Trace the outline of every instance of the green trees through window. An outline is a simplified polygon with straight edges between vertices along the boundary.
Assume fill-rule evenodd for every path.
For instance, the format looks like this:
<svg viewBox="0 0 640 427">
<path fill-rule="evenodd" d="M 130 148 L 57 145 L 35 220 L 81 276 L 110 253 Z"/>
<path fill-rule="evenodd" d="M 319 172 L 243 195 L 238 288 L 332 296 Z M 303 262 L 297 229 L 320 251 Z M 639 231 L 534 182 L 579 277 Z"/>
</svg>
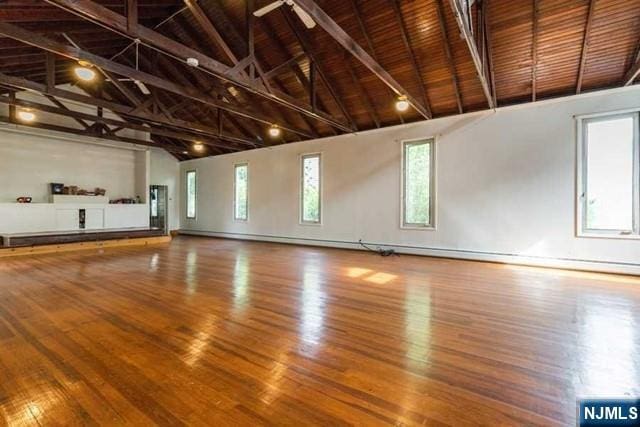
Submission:
<svg viewBox="0 0 640 427">
<path fill-rule="evenodd" d="M 236 164 L 235 169 L 234 186 L 235 190 L 234 201 L 234 219 L 245 221 L 248 219 L 248 164 Z"/>
<path fill-rule="evenodd" d="M 320 164 L 320 154 L 313 154 L 311 155 L 306 155 L 302 157 L 302 194 L 301 221 L 304 223 L 320 223 L 321 217 L 321 187 Z"/>
<path fill-rule="evenodd" d="M 433 140 L 425 140 L 423 141 L 418 141 L 404 142 L 403 148 L 403 226 L 427 227 L 432 226 L 432 153 Z"/>
<path fill-rule="evenodd" d="M 638 180 L 640 164 L 640 151 L 638 113 L 634 112 L 609 116 L 588 118 L 583 120 L 581 167 L 582 168 L 580 201 L 582 205 L 582 216 L 581 223 L 583 231 L 601 234 L 612 234 L 637 235 L 640 218 L 640 185 Z"/>
</svg>

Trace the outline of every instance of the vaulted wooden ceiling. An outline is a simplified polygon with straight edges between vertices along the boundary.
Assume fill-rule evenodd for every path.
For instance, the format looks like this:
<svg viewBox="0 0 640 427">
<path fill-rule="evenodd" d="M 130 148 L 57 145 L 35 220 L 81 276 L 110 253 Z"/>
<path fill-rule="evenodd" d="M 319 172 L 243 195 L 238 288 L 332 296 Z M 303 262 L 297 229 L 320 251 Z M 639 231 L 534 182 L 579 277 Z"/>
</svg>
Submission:
<svg viewBox="0 0 640 427">
<path fill-rule="evenodd" d="M 269 0 L 0 0 L 0 101 L 18 108 L 33 108 L 73 117 L 84 126 L 74 132 L 137 143 L 118 134 L 122 128 L 152 130 L 153 144 L 163 147 L 180 159 L 212 155 L 390 125 L 601 89 L 632 84 L 640 72 L 640 0 L 477 0 L 470 6 L 462 0 L 298 0 L 312 9 L 317 5 L 330 20 L 307 30 L 287 6 L 261 17 L 248 18 L 250 11 L 268 4 Z M 79 84 L 72 72 L 78 57 L 88 57 L 103 72 L 98 82 Z M 51 100 L 46 106 L 18 101 L 12 92 L 25 89 L 43 93 Z M 59 101 L 67 99 L 96 107 L 96 115 L 71 113 Z M 394 107 L 399 92 L 410 97 L 415 107 L 399 114 Z M 86 91 L 86 95 L 71 94 L 54 86 L 65 83 L 74 83 Z M 127 77 L 143 81 L 152 92 L 144 96 L 132 81 L 118 81 Z M 270 138 L 267 132 L 271 123 L 283 128 L 282 138 Z M 116 111 L 122 121 L 102 119 L 101 108 Z M 194 141 L 204 141 L 207 150 L 196 152 L 191 148 Z M 199 68 L 188 67 L 186 57 L 200 58 Z M 40 127 L 56 130 L 55 126 L 39 123 Z M 136 46 L 140 54 L 136 74 Z"/>
</svg>

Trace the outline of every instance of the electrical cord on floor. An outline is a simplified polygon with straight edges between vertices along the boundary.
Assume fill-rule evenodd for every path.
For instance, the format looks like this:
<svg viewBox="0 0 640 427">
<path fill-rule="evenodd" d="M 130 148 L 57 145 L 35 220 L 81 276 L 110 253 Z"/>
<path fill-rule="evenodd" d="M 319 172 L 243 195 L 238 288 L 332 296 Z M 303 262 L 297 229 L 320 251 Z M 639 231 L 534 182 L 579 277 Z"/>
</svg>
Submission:
<svg viewBox="0 0 640 427">
<path fill-rule="evenodd" d="M 376 247 L 375 249 L 367 245 L 362 242 L 362 239 L 359 239 L 358 243 L 364 248 L 368 251 L 376 253 L 382 256 L 383 257 L 388 257 L 393 255 L 398 256 L 400 255 L 394 251 L 396 250 L 392 249 L 384 249 L 380 247 Z"/>
</svg>

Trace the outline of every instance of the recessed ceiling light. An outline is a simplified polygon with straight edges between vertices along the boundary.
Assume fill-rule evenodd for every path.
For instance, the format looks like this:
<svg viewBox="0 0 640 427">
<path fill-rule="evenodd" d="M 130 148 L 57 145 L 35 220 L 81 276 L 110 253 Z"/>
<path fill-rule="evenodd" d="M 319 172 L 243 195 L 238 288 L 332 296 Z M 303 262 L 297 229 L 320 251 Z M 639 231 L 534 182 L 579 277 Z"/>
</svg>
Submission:
<svg viewBox="0 0 640 427">
<path fill-rule="evenodd" d="M 182 154 L 187 155 L 188 153 L 188 151 L 183 151 Z"/>
<path fill-rule="evenodd" d="M 194 67 L 198 67 L 199 65 L 199 60 L 196 58 L 190 57 L 186 59 L 186 62 L 189 66 Z"/>
<path fill-rule="evenodd" d="M 274 138 L 276 138 L 280 136 L 282 131 L 281 130 L 278 126 L 274 124 L 274 125 L 271 126 L 268 131 L 270 136 Z"/>
<path fill-rule="evenodd" d="M 193 145 L 193 149 L 198 152 L 202 152 L 204 149 L 204 145 L 200 142 L 195 142 Z"/>
<path fill-rule="evenodd" d="M 408 110 L 410 106 L 406 96 L 399 96 L 397 100 L 395 106 L 396 110 L 400 112 L 404 112 Z"/>
<path fill-rule="evenodd" d="M 75 76 L 84 81 L 90 81 L 94 80 L 96 76 L 96 72 L 92 69 L 93 65 L 86 61 L 78 61 L 78 66 L 74 68 Z"/>
<path fill-rule="evenodd" d="M 24 109 L 26 110 L 22 110 L 18 111 L 17 115 L 20 120 L 24 122 L 31 122 L 35 120 L 36 119 L 36 115 L 29 109 Z"/>
</svg>

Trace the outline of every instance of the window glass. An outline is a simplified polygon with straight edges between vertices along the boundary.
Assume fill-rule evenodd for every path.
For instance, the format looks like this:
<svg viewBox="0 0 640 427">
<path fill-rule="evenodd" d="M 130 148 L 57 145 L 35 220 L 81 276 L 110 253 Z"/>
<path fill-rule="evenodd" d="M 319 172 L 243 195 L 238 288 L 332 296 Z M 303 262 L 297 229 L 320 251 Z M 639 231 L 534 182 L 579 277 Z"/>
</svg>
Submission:
<svg viewBox="0 0 640 427">
<path fill-rule="evenodd" d="M 403 224 L 406 226 L 430 226 L 432 222 L 431 220 L 432 202 L 432 140 L 427 141 L 405 142 L 404 147 L 403 160 L 404 164 L 403 177 L 403 194 L 404 198 L 403 215 Z"/>
<path fill-rule="evenodd" d="M 240 164 L 235 166 L 234 186 L 235 190 L 234 201 L 234 218 L 237 220 L 248 220 L 248 164 Z"/>
<path fill-rule="evenodd" d="M 302 156 L 302 222 L 313 223 L 319 223 L 321 212 L 321 187 L 320 164 L 320 154 Z"/>
</svg>

